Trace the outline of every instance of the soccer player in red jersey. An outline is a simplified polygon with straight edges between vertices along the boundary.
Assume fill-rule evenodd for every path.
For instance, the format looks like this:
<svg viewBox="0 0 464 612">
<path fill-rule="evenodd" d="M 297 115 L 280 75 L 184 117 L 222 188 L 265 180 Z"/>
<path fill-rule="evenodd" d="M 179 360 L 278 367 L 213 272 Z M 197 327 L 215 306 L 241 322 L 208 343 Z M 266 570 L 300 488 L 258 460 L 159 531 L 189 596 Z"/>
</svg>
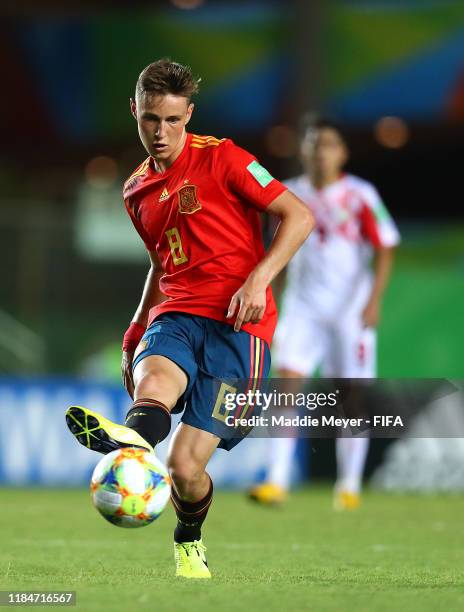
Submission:
<svg viewBox="0 0 464 612">
<path fill-rule="evenodd" d="M 131 112 L 136 120 L 141 141 L 149 155 L 124 184 L 124 202 L 130 218 L 148 250 L 151 264 L 140 303 L 123 340 L 122 371 L 125 385 L 134 401 L 123 426 L 114 424 L 95 412 L 74 405 L 67 412 L 67 424 L 80 443 L 104 454 L 122 446 L 138 446 L 151 450 L 170 433 L 171 413 L 183 412 L 182 421 L 172 437 L 167 462 L 173 484 L 172 499 L 178 520 L 174 535 L 176 575 L 193 578 L 210 578 L 200 529 L 212 500 L 213 486 L 205 467 L 217 446 L 230 450 L 241 437 L 221 437 L 217 424 L 221 422 L 216 381 L 224 379 L 244 379 L 256 382 L 268 374 L 270 366 L 269 348 L 278 318 L 270 284 L 308 236 L 315 222 L 306 205 L 266 171 L 253 156 L 227 139 L 195 135 L 185 130 L 194 108 L 191 98 L 199 88 L 189 68 L 164 58 L 147 66 L 137 80 L 135 99 L 131 101 Z M 280 218 L 280 223 L 267 253 L 263 248 L 259 214 L 261 210 Z"/>
</svg>

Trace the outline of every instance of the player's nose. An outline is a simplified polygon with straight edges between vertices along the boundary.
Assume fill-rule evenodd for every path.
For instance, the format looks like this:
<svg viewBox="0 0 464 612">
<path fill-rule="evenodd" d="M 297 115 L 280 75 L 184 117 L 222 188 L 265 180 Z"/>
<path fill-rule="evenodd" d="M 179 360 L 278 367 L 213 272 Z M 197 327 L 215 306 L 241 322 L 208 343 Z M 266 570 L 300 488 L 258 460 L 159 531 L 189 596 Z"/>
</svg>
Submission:
<svg viewBox="0 0 464 612">
<path fill-rule="evenodd" d="M 162 122 L 160 122 L 157 127 L 155 134 L 156 137 L 161 140 L 164 137 L 165 133 L 165 127 Z"/>
</svg>

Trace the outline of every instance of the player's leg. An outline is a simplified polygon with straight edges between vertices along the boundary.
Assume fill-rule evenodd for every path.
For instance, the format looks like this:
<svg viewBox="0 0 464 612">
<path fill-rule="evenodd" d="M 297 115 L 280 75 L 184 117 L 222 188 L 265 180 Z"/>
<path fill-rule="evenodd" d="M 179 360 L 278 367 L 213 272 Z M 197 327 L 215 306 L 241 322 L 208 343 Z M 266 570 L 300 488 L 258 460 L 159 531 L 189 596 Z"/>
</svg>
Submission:
<svg viewBox="0 0 464 612">
<path fill-rule="evenodd" d="M 133 404 L 126 416 L 125 425 L 114 423 L 97 413 L 75 405 L 69 409 L 66 416 L 68 426 L 78 441 L 92 450 L 104 453 L 126 446 L 139 446 L 153 452 L 154 446 L 168 436 L 171 425 L 171 412 L 188 386 L 189 379 L 193 381 L 196 374 L 196 366 L 185 328 L 188 323 L 180 318 L 167 315 L 153 323 L 145 334 L 134 356 L 134 377 L 135 391 Z"/>
<path fill-rule="evenodd" d="M 278 379 L 288 379 L 289 389 L 282 388 L 282 392 L 292 392 L 296 394 L 301 391 L 304 377 L 312 374 L 323 357 L 327 342 L 327 331 L 322 323 L 315 318 L 308 315 L 307 306 L 295 304 L 283 317 L 277 331 L 274 353 L 274 362 L 276 366 Z M 290 487 L 292 470 L 297 442 L 297 435 L 288 438 L 274 437 L 269 439 L 267 473 L 265 482 L 255 486 L 247 493 L 252 500 L 268 505 L 278 504 L 286 500 Z M 286 410 L 286 417 L 291 418 L 298 414 L 296 408 L 289 406 Z"/>
<path fill-rule="evenodd" d="M 336 447 L 337 477 L 335 488 L 334 504 L 336 509 L 354 509 L 359 507 L 363 473 L 369 445 L 369 438 L 365 437 L 339 437 L 335 439 Z"/>
<path fill-rule="evenodd" d="M 337 338 L 338 376 L 351 379 L 372 378 L 376 377 L 376 333 L 374 329 L 363 328 L 360 318 L 353 318 L 343 322 L 338 331 Z M 334 502 L 336 509 L 354 509 L 359 506 L 363 475 L 369 447 L 369 437 L 364 434 L 350 437 L 338 437 L 335 441 L 336 448 L 337 474 Z"/>
<path fill-rule="evenodd" d="M 266 475 L 265 481 L 252 487 L 248 492 L 248 497 L 252 500 L 265 505 L 275 505 L 283 503 L 287 499 L 291 481 L 291 476 L 296 448 L 298 439 L 296 435 L 289 437 L 270 437 L 268 441 Z M 282 369 L 277 372 L 278 379 L 291 379 L 291 388 L 287 389 L 282 383 L 279 388 L 283 392 L 289 392 L 298 393 L 301 389 L 299 381 L 304 377 L 302 372 L 289 369 Z M 286 418 L 292 418 L 297 415 L 297 410 L 293 407 L 286 407 L 285 412 Z"/>
<path fill-rule="evenodd" d="M 126 446 L 136 446 L 144 448 L 152 452 L 156 444 L 165 439 L 169 433 L 171 425 L 170 413 L 185 390 L 188 380 L 184 371 L 172 361 L 162 356 L 150 356 L 139 362 L 134 372 L 135 391 L 133 404 L 126 416 L 125 425 L 116 424 L 95 412 L 79 406 L 73 406 L 67 412 L 68 427 L 77 439 L 91 450 L 104 453 Z"/>
<path fill-rule="evenodd" d="M 232 387 L 255 390 L 259 388 L 260 382 L 268 376 L 270 365 L 270 351 L 265 341 L 244 331 L 235 332 L 232 326 L 209 319 L 198 317 L 203 327 L 203 335 L 196 345 L 197 360 L 201 365 L 190 393 L 186 395 L 187 401 L 181 424 L 173 440 L 169 455 L 169 466 L 174 484 L 173 501 L 179 520 L 175 533 L 176 574 L 188 577 L 200 573 L 198 566 L 194 569 L 192 564 L 201 563 L 204 552 L 202 541 L 194 538 L 201 538 L 201 527 L 212 499 L 212 484 L 204 469 L 216 446 L 229 451 L 238 444 L 249 431 L 242 432 L 228 422 L 230 412 L 225 408 L 226 396 Z M 244 407 L 239 405 L 240 414 L 250 416 L 254 409 L 253 403 Z M 236 454 L 230 459 L 237 458 L 237 469 L 240 469 L 240 454 Z M 205 563 L 203 571 L 206 578 L 209 574 Z"/>
<path fill-rule="evenodd" d="M 176 363 L 161 355 L 151 355 L 138 362 L 134 370 L 134 400 L 132 408 L 128 411 L 125 422 L 125 426 L 136 432 L 150 444 L 153 448 L 169 435 L 171 427 L 171 412 L 186 389 L 188 384 L 188 378 L 186 374 Z"/>
<path fill-rule="evenodd" d="M 212 433 L 181 423 L 172 438 L 168 454 L 168 468 L 173 482 L 172 495 L 172 501 L 177 517 L 177 524 L 174 534 L 174 549 L 176 565 L 176 575 L 188 578 L 209 578 L 210 574 L 205 557 L 206 549 L 202 543 L 201 528 L 213 499 L 213 483 L 206 470 L 207 463 L 220 442 L 220 438 Z"/>
</svg>

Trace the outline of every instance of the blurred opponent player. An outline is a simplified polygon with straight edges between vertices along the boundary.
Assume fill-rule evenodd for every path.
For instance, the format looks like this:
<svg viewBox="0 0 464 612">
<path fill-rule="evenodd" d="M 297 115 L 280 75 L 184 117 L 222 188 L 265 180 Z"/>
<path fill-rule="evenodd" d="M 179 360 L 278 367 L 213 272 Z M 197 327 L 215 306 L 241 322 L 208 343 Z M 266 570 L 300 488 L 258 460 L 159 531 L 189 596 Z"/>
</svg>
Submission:
<svg viewBox="0 0 464 612">
<path fill-rule="evenodd" d="M 131 112 L 137 122 L 140 138 L 149 156 L 124 184 L 124 199 L 128 214 L 147 248 L 151 263 L 140 303 L 124 337 L 122 367 L 124 383 L 134 402 L 126 417 L 125 426 L 114 424 L 95 412 L 75 406 L 68 410 L 67 423 L 77 440 L 93 450 L 106 453 L 122 446 L 138 446 L 150 450 L 169 435 L 172 413 L 183 412 L 182 421 L 173 436 L 168 455 L 168 466 L 173 482 L 172 500 L 178 520 L 174 535 L 176 575 L 188 578 L 210 578 L 200 529 L 212 500 L 213 486 L 205 467 L 217 446 L 230 450 L 240 439 L 222 439 L 215 434 L 213 411 L 217 393 L 215 382 L 221 378 L 255 380 L 267 376 L 270 365 L 269 347 L 275 329 L 277 313 L 270 284 L 304 241 L 313 227 L 313 218 L 306 206 L 263 168 L 253 156 L 227 139 L 196 135 L 185 131 L 194 109 L 191 98 L 198 90 L 198 82 L 187 67 L 163 58 L 147 66 L 137 79 L 135 100 L 131 100 Z M 262 244 L 259 211 L 276 215 L 280 222 L 267 254 Z"/>
<path fill-rule="evenodd" d="M 376 378 L 376 327 L 379 321 L 383 294 L 391 271 L 393 255 L 392 251 L 399 241 L 398 231 L 374 186 L 366 181 L 342 171 L 348 157 L 348 148 L 340 127 L 329 121 L 320 119 L 305 126 L 301 143 L 301 157 L 305 173 L 286 182 L 287 187 L 307 203 L 316 220 L 316 230 L 288 265 L 287 283 L 277 330 L 273 355 L 279 378 L 310 377 L 320 366 L 321 376 L 333 378 Z M 363 472 L 370 439 L 359 437 L 338 437 L 336 441 L 337 475 L 334 504 L 337 509 L 352 509 L 358 506 Z M 296 438 L 275 438 L 270 441 L 268 481 L 251 489 L 250 496 L 257 501 L 271 504 L 284 501 L 287 496 Z M 374 253 L 373 272 L 370 263 Z"/>
</svg>

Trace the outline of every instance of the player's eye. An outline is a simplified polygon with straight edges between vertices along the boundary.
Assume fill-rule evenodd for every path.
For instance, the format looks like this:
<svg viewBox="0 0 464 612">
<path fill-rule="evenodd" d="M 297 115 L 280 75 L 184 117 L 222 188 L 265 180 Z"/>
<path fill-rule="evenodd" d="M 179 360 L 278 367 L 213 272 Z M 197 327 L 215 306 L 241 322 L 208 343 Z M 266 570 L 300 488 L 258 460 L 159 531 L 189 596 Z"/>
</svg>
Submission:
<svg viewBox="0 0 464 612">
<path fill-rule="evenodd" d="M 143 121 L 147 123 L 159 123 L 159 118 L 153 115 L 148 114 L 142 116 Z"/>
</svg>

